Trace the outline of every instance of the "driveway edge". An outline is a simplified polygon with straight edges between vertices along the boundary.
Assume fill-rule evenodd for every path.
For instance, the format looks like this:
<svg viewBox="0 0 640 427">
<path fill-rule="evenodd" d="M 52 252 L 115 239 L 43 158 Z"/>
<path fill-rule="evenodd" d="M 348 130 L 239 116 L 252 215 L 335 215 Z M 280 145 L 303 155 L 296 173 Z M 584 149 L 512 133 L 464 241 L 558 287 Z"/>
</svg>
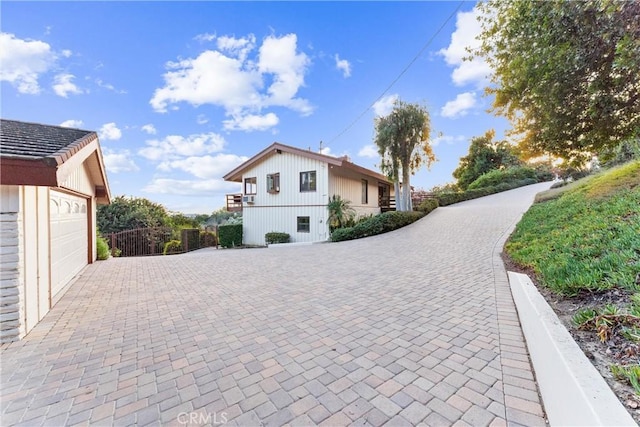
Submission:
<svg viewBox="0 0 640 427">
<path fill-rule="evenodd" d="M 544 405 L 550 425 L 556 426 L 635 426 L 635 422 L 617 398 L 601 375 L 586 357 L 580 348 L 527 275 L 508 271 L 509 282 L 529 351 Z"/>
</svg>

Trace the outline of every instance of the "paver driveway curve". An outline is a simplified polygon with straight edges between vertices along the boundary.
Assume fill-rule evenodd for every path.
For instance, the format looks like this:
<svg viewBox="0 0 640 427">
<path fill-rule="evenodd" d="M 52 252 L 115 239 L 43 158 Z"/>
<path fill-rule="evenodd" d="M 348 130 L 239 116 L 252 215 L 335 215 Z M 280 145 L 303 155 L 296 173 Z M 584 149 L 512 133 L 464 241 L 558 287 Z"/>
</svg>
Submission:
<svg viewBox="0 0 640 427">
<path fill-rule="evenodd" d="M 416 425 L 468 425 L 544 424 L 543 414 L 506 276 L 499 255 L 504 239 L 538 192 L 550 185 L 539 184 L 439 209 L 416 223 L 392 233 L 344 243 L 243 250 L 204 250 L 178 256 L 112 259 L 90 265 L 43 321 L 23 341 L 2 346 L 1 425 L 184 425 L 188 424 L 281 425 Z"/>
</svg>

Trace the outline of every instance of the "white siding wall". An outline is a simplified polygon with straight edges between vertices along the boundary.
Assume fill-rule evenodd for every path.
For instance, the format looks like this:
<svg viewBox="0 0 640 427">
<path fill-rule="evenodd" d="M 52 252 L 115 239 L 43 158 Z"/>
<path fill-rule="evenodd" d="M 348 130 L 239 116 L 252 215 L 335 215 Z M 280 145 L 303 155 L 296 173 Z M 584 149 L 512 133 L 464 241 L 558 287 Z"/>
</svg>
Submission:
<svg viewBox="0 0 640 427">
<path fill-rule="evenodd" d="M 274 154 L 244 173 L 242 190 L 244 193 L 244 178 L 257 177 L 257 191 L 254 204 L 243 204 L 243 243 L 253 245 L 265 245 L 264 235 L 268 232 L 285 232 L 291 234 L 291 242 L 303 242 L 322 241 L 328 239 L 328 228 L 326 224 L 328 215 L 326 207 L 328 196 L 328 177 L 327 164 L 321 161 L 302 157 L 288 153 Z M 300 192 L 300 172 L 311 171 L 316 171 L 316 192 Z M 280 192 L 276 194 L 267 194 L 267 174 L 280 173 Z M 301 233 L 297 232 L 297 216 L 310 216 L 310 233 Z"/>
<path fill-rule="evenodd" d="M 0 343 L 15 341 L 24 335 L 24 310 L 21 302 L 24 291 L 23 285 L 24 281 L 21 268 L 21 219 L 19 215 L 19 186 L 0 186 Z"/>
<path fill-rule="evenodd" d="M 83 164 L 67 177 L 67 178 L 61 185 L 61 187 L 76 191 L 83 194 L 90 196 L 95 196 L 95 189 L 91 181 L 90 175 L 85 162 Z"/>
<path fill-rule="evenodd" d="M 357 216 L 374 215 L 380 213 L 380 209 L 378 205 L 378 180 L 369 176 L 353 174 L 349 176 L 339 175 L 330 170 L 329 179 L 329 198 L 333 195 L 339 195 L 344 199 L 350 201 L 352 206 L 356 212 Z M 366 179 L 368 187 L 368 203 L 362 203 L 362 179 Z"/>
</svg>

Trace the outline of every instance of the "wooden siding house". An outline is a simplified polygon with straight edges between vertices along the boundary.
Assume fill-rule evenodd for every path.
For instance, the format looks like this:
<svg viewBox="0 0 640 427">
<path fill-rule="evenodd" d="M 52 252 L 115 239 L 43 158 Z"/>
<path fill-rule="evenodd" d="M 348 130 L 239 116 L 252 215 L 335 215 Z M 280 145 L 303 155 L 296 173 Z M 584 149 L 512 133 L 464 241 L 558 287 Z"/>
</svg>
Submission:
<svg viewBox="0 0 640 427">
<path fill-rule="evenodd" d="M 0 120 L 0 342 L 14 341 L 22 337 L 34 327 L 60 298 L 75 276 L 96 259 L 96 204 L 111 202 L 103 159 L 96 132 L 8 120 Z"/>
<path fill-rule="evenodd" d="M 230 210 L 241 208 L 243 213 L 243 243 L 249 245 L 264 245 L 266 232 L 284 232 L 290 234 L 292 242 L 313 242 L 328 240 L 329 234 L 327 203 L 333 195 L 338 195 L 351 203 L 358 216 L 381 213 L 381 204 L 392 196 L 393 186 L 385 176 L 379 173 L 359 166 L 351 162 L 345 157 L 335 157 L 293 147 L 278 143 L 274 143 L 224 176 L 224 180 L 242 183 L 242 194 L 227 196 Z"/>
</svg>

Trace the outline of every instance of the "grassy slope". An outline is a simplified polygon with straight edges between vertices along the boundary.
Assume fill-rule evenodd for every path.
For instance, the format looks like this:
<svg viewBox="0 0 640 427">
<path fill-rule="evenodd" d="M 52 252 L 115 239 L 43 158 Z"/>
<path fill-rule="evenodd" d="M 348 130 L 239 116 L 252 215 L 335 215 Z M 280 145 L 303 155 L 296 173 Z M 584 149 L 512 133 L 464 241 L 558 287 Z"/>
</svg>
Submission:
<svg viewBox="0 0 640 427">
<path fill-rule="evenodd" d="M 640 290 L 640 161 L 634 161 L 579 182 L 555 196 L 559 198 L 534 205 L 523 217 L 506 246 L 506 251 L 512 259 L 523 266 L 533 268 L 542 284 L 561 294 L 575 295 L 583 291 L 594 291 L 618 287 L 635 292 Z"/>
</svg>

